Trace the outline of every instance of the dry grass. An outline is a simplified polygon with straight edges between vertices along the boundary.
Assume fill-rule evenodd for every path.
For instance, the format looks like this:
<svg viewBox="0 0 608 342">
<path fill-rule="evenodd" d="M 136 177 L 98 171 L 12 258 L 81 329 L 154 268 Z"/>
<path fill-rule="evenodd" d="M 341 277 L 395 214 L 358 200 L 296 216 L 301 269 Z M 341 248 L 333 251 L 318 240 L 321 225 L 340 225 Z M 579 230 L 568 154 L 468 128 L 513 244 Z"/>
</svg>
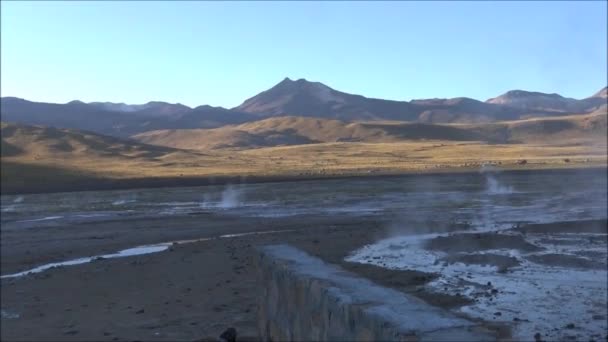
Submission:
<svg viewBox="0 0 608 342">
<path fill-rule="evenodd" d="M 476 142 L 457 143 L 448 141 L 426 141 L 422 142 L 377 143 L 329 143 L 243 150 L 220 150 L 201 153 L 190 151 L 169 152 L 152 158 L 132 157 L 121 155 L 76 155 L 65 153 L 24 155 L 2 158 L 2 162 L 13 162 L 22 164 L 46 166 L 79 171 L 93 176 L 116 178 L 198 176 L 243 175 L 280 175 L 313 173 L 329 174 L 416 171 L 444 168 L 468 168 L 487 162 L 499 163 L 506 168 L 518 168 L 518 160 L 527 159 L 527 167 L 540 167 L 565 166 L 576 164 L 606 164 L 606 146 L 591 148 L 585 145 L 573 146 L 555 146 L 524 144 L 500 144 L 492 145 Z"/>
<path fill-rule="evenodd" d="M 347 142 L 385 143 L 433 140 L 466 141 L 482 141 L 492 143 L 533 143 L 554 142 L 570 143 L 584 140 L 605 139 L 607 125 L 606 121 L 607 115 L 603 113 L 541 118 L 483 124 L 429 124 L 405 122 L 361 122 L 349 123 L 341 121 L 315 118 L 291 117 L 277 117 L 236 125 L 231 125 L 213 129 L 184 129 L 151 131 L 133 136 L 140 142 L 161 146 L 184 149 L 205 150 L 221 148 L 238 148 L 242 149 L 316 143 Z"/>
<path fill-rule="evenodd" d="M 457 141 L 435 140 L 405 141 L 385 143 L 336 142 L 252 149 L 216 149 L 204 151 L 184 150 L 148 145 L 75 131 L 24 126 L 15 128 L 3 125 L 2 163 L 1 172 L 3 187 L 52 182 L 69 184 L 74 179 L 123 179 L 240 176 L 300 176 L 365 175 L 372 174 L 477 169 L 482 163 L 493 162 L 503 168 L 539 168 L 572 167 L 606 165 L 606 138 L 591 141 L 559 141 L 555 143 L 493 144 L 477 141 Z M 519 165 L 518 160 L 527 160 L 526 165 Z"/>
</svg>

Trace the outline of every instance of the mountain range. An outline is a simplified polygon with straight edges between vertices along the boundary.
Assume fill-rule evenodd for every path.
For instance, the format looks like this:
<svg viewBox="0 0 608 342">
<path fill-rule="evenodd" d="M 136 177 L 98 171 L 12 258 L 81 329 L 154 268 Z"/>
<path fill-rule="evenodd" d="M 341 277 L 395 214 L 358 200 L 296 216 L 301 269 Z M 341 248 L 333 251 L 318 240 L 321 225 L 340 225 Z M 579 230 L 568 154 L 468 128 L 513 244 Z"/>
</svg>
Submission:
<svg viewBox="0 0 608 342">
<path fill-rule="evenodd" d="M 439 168 L 474 168 L 489 161 L 511 168 L 519 168 L 523 159 L 531 167 L 561 167 L 565 165 L 606 166 L 607 89 L 581 100 L 537 92 L 511 91 L 484 102 L 468 98 L 395 101 L 369 98 L 340 92 L 316 82 L 286 80 L 230 109 L 207 106 L 192 107 L 156 101 L 138 105 L 121 103 L 72 101 L 65 104 L 42 103 L 11 97 L 1 98 L 1 180 L 3 193 L 107 189 L 158 186 L 187 186 L 213 183 L 217 177 L 230 181 L 252 176 L 264 179 L 378 174 L 383 173 L 422 172 Z"/>
<path fill-rule="evenodd" d="M 74 101 L 64 104 L 34 102 L 14 97 L 2 97 L 0 104 L 1 121 L 35 125 L 40 125 L 83 130 L 124 138 L 150 131 L 189 129 L 210 129 L 230 125 L 238 125 L 275 117 L 294 116 L 351 122 L 402 121 L 431 124 L 444 123 L 460 123 L 475 124 L 540 117 L 582 114 L 607 110 L 607 88 L 587 98 L 578 100 L 554 94 L 513 90 L 484 102 L 470 98 L 430 99 L 399 101 L 369 98 L 338 91 L 318 82 L 311 82 L 304 79 L 293 80 L 286 78 L 273 87 L 246 100 L 240 105 L 230 109 L 205 105 L 191 108 L 185 105 L 154 101 L 139 105 L 131 105 L 122 103 Z"/>
</svg>

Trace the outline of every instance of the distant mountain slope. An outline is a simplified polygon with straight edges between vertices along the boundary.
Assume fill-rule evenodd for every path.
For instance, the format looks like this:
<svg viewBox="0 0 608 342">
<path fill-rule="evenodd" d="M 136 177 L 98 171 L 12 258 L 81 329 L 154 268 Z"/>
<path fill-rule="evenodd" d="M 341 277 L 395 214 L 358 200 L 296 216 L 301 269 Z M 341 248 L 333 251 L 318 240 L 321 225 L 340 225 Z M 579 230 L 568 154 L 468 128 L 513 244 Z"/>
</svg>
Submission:
<svg viewBox="0 0 608 342">
<path fill-rule="evenodd" d="M 592 98 L 598 98 L 607 99 L 608 97 L 608 87 L 605 87 L 592 96 Z"/>
<path fill-rule="evenodd" d="M 495 104 L 518 109 L 525 111 L 542 111 L 550 113 L 583 113 L 593 111 L 606 102 L 606 87 L 594 95 L 585 99 L 579 100 L 564 97 L 558 94 L 550 94 L 517 90 L 510 91 L 504 94 L 486 101 L 488 103 Z"/>
<path fill-rule="evenodd" d="M 304 79 L 294 81 L 286 77 L 285 79 L 268 90 L 248 99 L 239 106 L 232 109 L 244 112 L 256 114 L 263 117 L 293 115 L 348 120 L 371 120 L 382 119 L 413 120 L 417 119 L 412 105 L 407 102 L 385 100 L 368 98 L 358 95 L 347 94 L 333 89 L 319 82 L 310 82 Z"/>
<path fill-rule="evenodd" d="M 147 145 L 135 141 L 101 135 L 91 132 L 69 129 L 8 123 L 2 122 L 0 126 L 0 134 L 2 138 L 1 169 L 0 175 L 3 193 L 22 192 L 35 192 L 106 189 L 126 186 L 130 187 L 157 186 L 168 183 L 178 185 L 184 177 L 201 175 L 230 174 L 231 161 L 220 155 L 177 150 L 172 148 Z M 120 179 L 139 179 L 145 182 L 122 182 Z M 232 170 L 243 169 L 243 162 Z"/>
<path fill-rule="evenodd" d="M 241 105 L 233 109 L 266 117 L 289 115 L 315 117 L 350 121 L 357 120 L 385 120 L 418 121 L 430 123 L 437 122 L 465 122 L 494 121 L 498 119 L 510 119 L 516 117 L 511 109 L 504 111 L 501 107 L 466 98 L 447 99 L 416 100 L 411 102 L 376 99 L 339 92 L 319 82 L 312 82 L 302 79 L 296 81 L 286 78 L 275 86 L 247 100 Z"/>
<path fill-rule="evenodd" d="M 468 128 L 483 136 L 492 137 L 496 140 L 500 140 L 511 143 L 540 143 L 554 145 L 559 145 L 570 144 L 574 145 L 583 144 L 587 145 L 591 148 L 595 145 L 605 145 L 608 137 L 607 115 L 606 110 L 601 110 L 590 114 L 562 116 L 558 117 L 532 118 L 528 119 L 487 124 L 488 125 L 472 125 Z"/>
<path fill-rule="evenodd" d="M 103 110 L 127 113 L 136 113 L 137 115 L 160 116 L 175 116 L 190 111 L 191 108 L 181 104 L 172 104 L 164 102 L 152 101 L 145 104 L 137 105 L 131 105 L 123 103 L 99 102 L 92 102 L 88 104 L 97 107 Z"/>
<path fill-rule="evenodd" d="M 175 105 L 162 102 L 150 102 L 145 105 L 129 105 L 109 103 L 95 103 L 89 104 L 79 101 L 73 101 L 66 104 L 40 103 L 11 97 L 1 98 L 0 109 L 2 121 L 85 130 L 112 136 L 125 137 L 142 132 L 157 129 L 208 128 L 250 121 L 255 117 L 250 114 L 232 111 L 220 107 L 202 106 L 192 109 L 182 105 Z"/>
<path fill-rule="evenodd" d="M 125 137 L 148 131 L 168 129 L 204 129 L 251 122 L 264 118 L 284 116 L 295 116 L 346 121 L 350 122 L 387 120 L 426 123 L 485 123 L 539 117 L 592 113 L 606 105 L 606 87 L 593 96 L 580 100 L 566 98 L 559 95 L 515 90 L 484 102 L 464 97 L 449 99 L 426 99 L 407 102 L 369 98 L 337 91 L 319 82 L 311 82 L 301 79 L 295 81 L 286 78 L 275 86 L 249 99 L 233 109 L 207 106 L 192 108 L 183 105 L 154 101 L 139 105 L 131 105 L 122 103 L 100 102 L 85 103 L 80 101 L 73 101 L 66 104 L 38 103 L 12 97 L 3 97 L 0 102 L 0 113 L 3 121 L 86 130 L 117 137 Z M 280 140 L 287 137 L 276 137 Z"/>
<path fill-rule="evenodd" d="M 286 78 L 275 86 L 249 99 L 232 109 L 257 115 L 261 117 L 271 117 L 288 115 L 312 117 L 350 121 L 390 120 L 411 121 L 430 123 L 474 123 L 521 119 L 527 117 L 549 116 L 559 114 L 586 113 L 591 111 L 604 101 L 596 97 L 580 100 L 564 98 L 559 95 L 519 91 L 512 91 L 493 99 L 483 102 L 469 98 L 437 99 L 414 100 L 409 102 L 367 98 L 362 96 L 344 93 L 333 89 L 319 82 L 310 82 L 304 79 L 294 81 Z"/>
<path fill-rule="evenodd" d="M 275 117 L 235 126 L 226 126 L 214 129 L 178 130 L 164 130 L 147 132 L 136 135 L 132 138 L 145 143 L 187 149 L 198 149 L 202 150 L 218 148 L 257 148 L 262 147 L 333 142 L 396 142 L 402 140 L 430 139 L 443 140 L 479 140 L 479 136 L 475 133 L 455 127 L 416 123 L 349 123 L 337 120 L 299 117 Z"/>
<path fill-rule="evenodd" d="M 143 144 L 139 142 L 100 135 L 90 132 L 42 126 L 35 126 L 0 122 L 2 146 L 2 157 L 9 157 L 19 156 L 28 159 L 36 159 L 42 156 L 47 158 L 51 156 L 73 157 L 79 155 L 89 158 L 96 157 L 145 158 L 152 158 L 177 151 L 172 148 Z"/>
<path fill-rule="evenodd" d="M 606 111 L 594 114 L 532 119 L 483 124 L 431 124 L 419 123 L 371 122 L 349 123 L 337 120 L 297 117 L 278 117 L 237 125 L 226 126 L 214 129 L 176 130 L 164 130 L 147 132 L 136 135 L 132 138 L 145 143 L 177 148 L 205 150 L 217 148 L 237 148 L 241 149 L 314 143 L 341 142 L 356 142 L 379 143 L 419 140 L 483 141 L 491 143 L 512 143 L 538 141 L 549 141 L 553 139 L 571 140 L 600 139 L 606 137 Z"/>
<path fill-rule="evenodd" d="M 563 97 L 557 94 L 548 94 L 537 92 L 532 92 L 520 90 L 512 90 L 504 94 L 486 101 L 488 103 L 502 105 L 527 110 L 542 110 L 558 112 L 568 112 L 577 110 L 577 100 Z"/>
</svg>

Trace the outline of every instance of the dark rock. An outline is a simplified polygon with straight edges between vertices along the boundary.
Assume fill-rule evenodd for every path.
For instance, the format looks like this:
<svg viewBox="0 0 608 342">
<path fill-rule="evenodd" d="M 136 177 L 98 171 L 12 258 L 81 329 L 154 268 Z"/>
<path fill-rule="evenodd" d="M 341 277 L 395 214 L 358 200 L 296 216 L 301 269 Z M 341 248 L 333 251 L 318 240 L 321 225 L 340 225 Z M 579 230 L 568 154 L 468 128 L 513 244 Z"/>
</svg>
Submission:
<svg viewBox="0 0 608 342">
<path fill-rule="evenodd" d="M 540 342 L 542 341 L 541 336 L 541 334 L 537 332 L 536 334 L 535 332 L 534 338 L 536 342 Z"/>
<path fill-rule="evenodd" d="M 503 314 L 500 312 L 495 312 L 494 315 L 496 316 L 500 316 Z"/>
<path fill-rule="evenodd" d="M 566 325 L 565 328 L 568 329 L 574 329 L 575 327 L 576 326 L 572 323 L 570 323 Z"/>
<path fill-rule="evenodd" d="M 229 328 L 223 332 L 219 337 L 222 342 L 236 342 L 237 333 L 235 328 Z"/>
<path fill-rule="evenodd" d="M 138 310 L 137 312 L 134 313 L 139 314 L 140 314 L 144 313 L 144 309 L 142 309 Z"/>
<path fill-rule="evenodd" d="M 64 331 L 64 335 L 75 335 L 79 333 L 79 331 L 77 330 L 70 330 L 65 332 Z"/>
</svg>

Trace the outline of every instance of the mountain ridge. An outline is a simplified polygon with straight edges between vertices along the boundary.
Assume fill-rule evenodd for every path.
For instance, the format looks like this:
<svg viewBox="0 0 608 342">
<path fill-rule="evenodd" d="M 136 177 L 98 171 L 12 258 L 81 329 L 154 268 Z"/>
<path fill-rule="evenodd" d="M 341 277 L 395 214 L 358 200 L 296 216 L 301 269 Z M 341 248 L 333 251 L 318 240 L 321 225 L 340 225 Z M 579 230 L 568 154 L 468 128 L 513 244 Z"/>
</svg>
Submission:
<svg viewBox="0 0 608 342">
<path fill-rule="evenodd" d="M 564 97 L 558 94 L 513 90 L 485 101 L 464 97 L 444 99 L 439 98 L 404 101 L 377 99 L 338 91 L 320 82 L 312 82 L 302 78 L 294 80 L 287 77 L 272 87 L 246 100 L 240 105 L 231 109 L 203 105 L 192 108 L 178 103 L 174 104 L 160 101 L 152 101 L 138 105 L 108 102 L 84 102 L 76 100 L 63 104 L 35 102 L 15 97 L 2 97 L 0 101 L 0 111 L 3 121 L 87 130 L 118 137 L 126 137 L 151 130 L 212 128 L 244 123 L 277 116 L 297 116 L 339 120 L 351 122 L 388 120 L 427 123 L 483 123 L 539 117 L 590 113 L 606 106 L 606 87 L 590 97 L 579 100 Z"/>
</svg>

